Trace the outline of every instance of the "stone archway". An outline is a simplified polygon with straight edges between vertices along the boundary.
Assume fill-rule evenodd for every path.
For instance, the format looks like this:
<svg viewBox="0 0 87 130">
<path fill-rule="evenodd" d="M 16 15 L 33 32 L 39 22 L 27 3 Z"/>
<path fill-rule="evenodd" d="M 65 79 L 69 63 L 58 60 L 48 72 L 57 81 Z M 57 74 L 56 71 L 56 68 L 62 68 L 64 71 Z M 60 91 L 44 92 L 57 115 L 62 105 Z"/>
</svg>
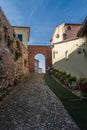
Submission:
<svg viewBox="0 0 87 130">
<path fill-rule="evenodd" d="M 28 47 L 28 51 L 29 65 L 29 71 L 30 73 L 34 73 L 34 58 L 36 54 L 40 53 L 44 55 L 45 57 L 46 62 L 45 60 L 46 66 L 46 71 L 47 69 L 47 68 L 52 66 L 52 50 L 51 46 L 41 46 L 29 45 Z"/>
</svg>

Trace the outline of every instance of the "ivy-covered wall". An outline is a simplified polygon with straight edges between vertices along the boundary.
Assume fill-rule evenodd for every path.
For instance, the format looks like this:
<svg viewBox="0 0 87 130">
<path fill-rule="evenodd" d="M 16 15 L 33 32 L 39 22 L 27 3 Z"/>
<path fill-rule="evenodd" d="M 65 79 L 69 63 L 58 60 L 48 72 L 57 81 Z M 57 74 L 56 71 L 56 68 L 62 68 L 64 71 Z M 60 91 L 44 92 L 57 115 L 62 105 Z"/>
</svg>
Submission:
<svg viewBox="0 0 87 130">
<path fill-rule="evenodd" d="M 1 8 L 0 9 L 0 87 L 6 87 L 10 85 L 14 85 L 15 81 L 17 80 L 24 75 L 27 75 L 29 71 L 28 64 L 28 55 L 27 51 L 28 51 L 24 46 L 18 39 L 15 34 L 10 24 L 9 23 L 9 22 L 3 12 Z"/>
</svg>

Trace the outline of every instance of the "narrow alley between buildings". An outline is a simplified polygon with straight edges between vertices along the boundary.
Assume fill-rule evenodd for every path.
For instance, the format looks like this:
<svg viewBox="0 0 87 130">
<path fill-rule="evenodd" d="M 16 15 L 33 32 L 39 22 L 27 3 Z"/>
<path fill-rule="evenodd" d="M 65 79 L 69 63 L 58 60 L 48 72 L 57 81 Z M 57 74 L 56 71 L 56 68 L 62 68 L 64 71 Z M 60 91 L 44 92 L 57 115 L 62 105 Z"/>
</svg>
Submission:
<svg viewBox="0 0 87 130">
<path fill-rule="evenodd" d="M 0 130 L 79 130 L 78 126 L 75 123 L 71 118 L 67 111 L 64 108 L 64 107 L 61 102 L 49 88 L 46 83 L 44 79 L 44 74 L 31 74 L 27 80 L 23 83 L 21 83 L 12 90 L 9 94 L 0 104 Z"/>
</svg>

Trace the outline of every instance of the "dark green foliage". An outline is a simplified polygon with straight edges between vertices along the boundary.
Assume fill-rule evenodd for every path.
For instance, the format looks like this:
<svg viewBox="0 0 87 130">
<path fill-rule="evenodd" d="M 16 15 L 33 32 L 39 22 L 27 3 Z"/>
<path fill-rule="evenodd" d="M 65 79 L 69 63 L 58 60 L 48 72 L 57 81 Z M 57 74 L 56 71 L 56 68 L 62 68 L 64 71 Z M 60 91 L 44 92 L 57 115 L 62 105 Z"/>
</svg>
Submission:
<svg viewBox="0 0 87 130">
<path fill-rule="evenodd" d="M 22 58 L 22 53 L 17 51 L 15 51 L 15 61 L 17 61 L 21 56 Z"/>
<path fill-rule="evenodd" d="M 25 68 L 27 64 L 27 60 L 25 59 L 24 59 L 24 64 Z"/>
<path fill-rule="evenodd" d="M 62 81 L 60 82 L 65 82 L 66 80 L 67 84 L 73 84 L 71 83 L 77 81 L 77 78 L 73 76 L 70 75 L 72 74 L 68 74 L 65 72 L 60 71 L 53 68 L 50 70 L 51 74 L 53 74 L 57 79 L 58 77 L 58 80 Z"/>
<path fill-rule="evenodd" d="M 16 38 L 16 35 L 14 31 L 13 32 L 13 37 Z"/>
<path fill-rule="evenodd" d="M 21 51 L 20 44 L 20 42 L 18 41 L 16 41 L 18 50 Z"/>
<path fill-rule="evenodd" d="M 0 37 L 0 43 L 2 40 L 1 35 Z"/>
<path fill-rule="evenodd" d="M 2 56 L 0 56 L 0 61 L 2 61 Z"/>
<path fill-rule="evenodd" d="M 4 27 L 4 32 L 7 32 L 8 30 L 8 29 L 5 25 Z"/>
<path fill-rule="evenodd" d="M 5 34 L 5 41 L 7 41 L 7 37 L 8 37 L 6 33 Z"/>
<path fill-rule="evenodd" d="M 5 37 L 5 41 L 9 40 L 8 39 L 8 33 L 7 35 L 8 31 L 8 28 L 6 26 L 2 26 L 4 27 Z"/>
<path fill-rule="evenodd" d="M 68 81 L 71 85 L 72 83 L 73 82 L 77 80 L 76 77 L 70 77 L 69 79 L 68 77 Z"/>
<path fill-rule="evenodd" d="M 13 45 L 14 41 L 10 39 L 9 35 L 8 38 L 8 42 L 7 45 L 9 49 L 12 45 Z"/>
<path fill-rule="evenodd" d="M 18 49 L 15 53 L 15 61 L 19 59 L 21 57 L 22 57 L 21 47 L 20 46 L 20 42 L 18 41 L 16 41 L 17 47 Z"/>
</svg>

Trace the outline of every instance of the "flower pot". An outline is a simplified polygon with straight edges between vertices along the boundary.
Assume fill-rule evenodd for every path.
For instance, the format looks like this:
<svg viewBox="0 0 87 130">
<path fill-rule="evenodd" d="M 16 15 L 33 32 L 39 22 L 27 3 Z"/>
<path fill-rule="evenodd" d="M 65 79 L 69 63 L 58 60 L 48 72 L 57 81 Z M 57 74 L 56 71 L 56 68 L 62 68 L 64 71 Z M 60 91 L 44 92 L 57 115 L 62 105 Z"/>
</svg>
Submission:
<svg viewBox="0 0 87 130">
<path fill-rule="evenodd" d="M 81 91 L 82 92 L 83 92 L 87 93 L 87 82 L 81 82 L 80 84 L 79 82 L 79 87 Z"/>
</svg>

